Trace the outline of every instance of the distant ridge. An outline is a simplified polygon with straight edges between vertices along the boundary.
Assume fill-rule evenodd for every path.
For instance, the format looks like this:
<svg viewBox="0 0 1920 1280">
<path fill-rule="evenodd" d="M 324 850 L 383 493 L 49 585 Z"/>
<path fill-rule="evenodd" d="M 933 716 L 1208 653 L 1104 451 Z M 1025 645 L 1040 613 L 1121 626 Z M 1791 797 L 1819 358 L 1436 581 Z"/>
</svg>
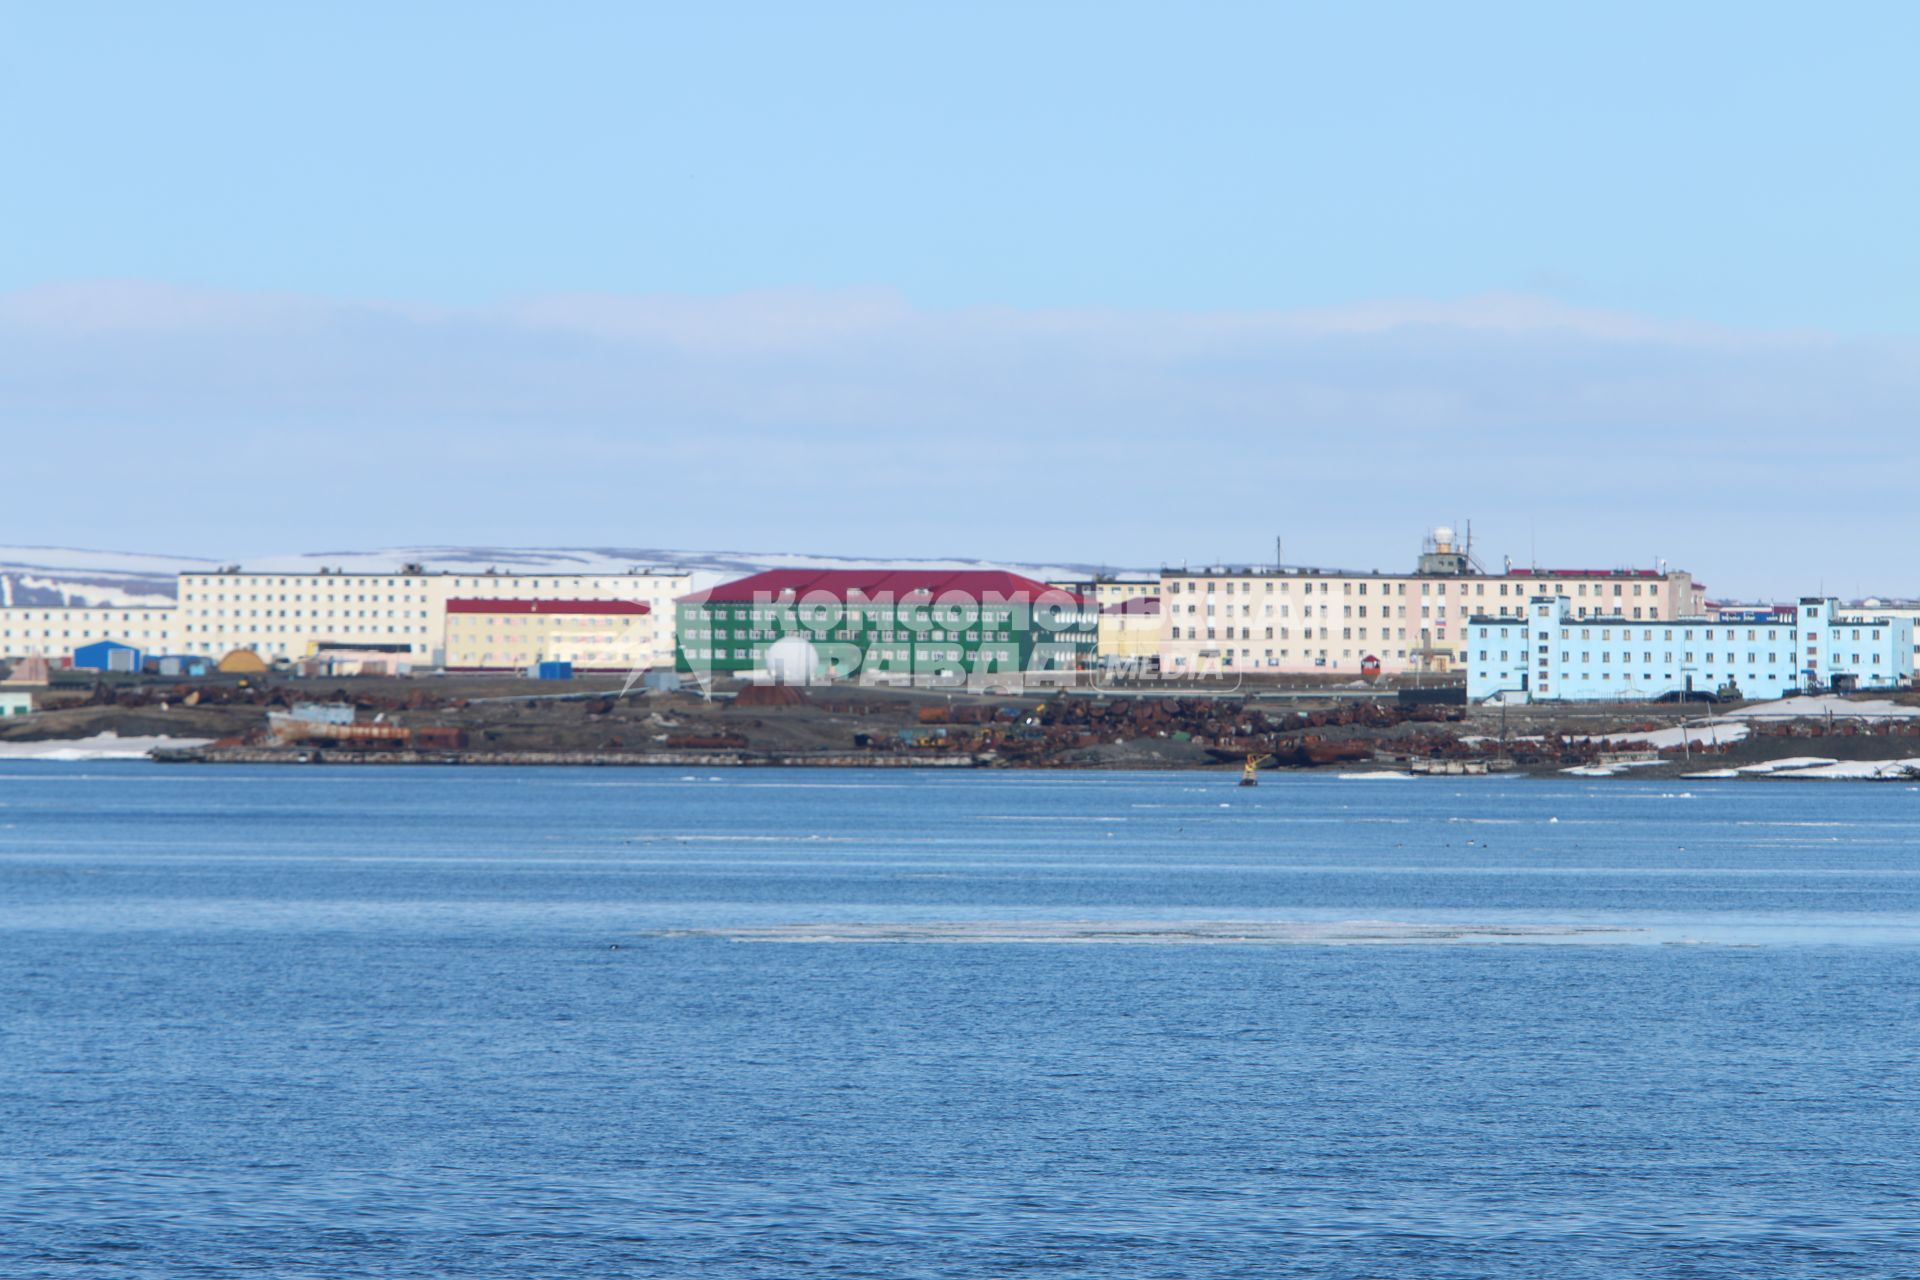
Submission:
<svg viewBox="0 0 1920 1280">
<path fill-rule="evenodd" d="M 165 605 L 174 599 L 177 575 L 184 571 L 210 571 L 230 563 L 257 572 L 313 572 L 323 567 L 361 573 L 392 571 L 413 562 L 433 571 L 482 573 L 490 568 L 522 574 L 615 573 L 634 567 L 674 567 L 693 573 L 696 589 L 768 569 L 860 569 L 883 565 L 926 570 L 963 571 L 1006 569 L 1045 581 L 1133 570 L 1073 563 L 1046 564 L 950 558 L 815 555 L 802 553 L 609 547 L 535 548 L 497 546 L 424 546 L 286 554 L 236 555 L 225 560 L 59 547 L 0 546 L 0 605 Z"/>
</svg>

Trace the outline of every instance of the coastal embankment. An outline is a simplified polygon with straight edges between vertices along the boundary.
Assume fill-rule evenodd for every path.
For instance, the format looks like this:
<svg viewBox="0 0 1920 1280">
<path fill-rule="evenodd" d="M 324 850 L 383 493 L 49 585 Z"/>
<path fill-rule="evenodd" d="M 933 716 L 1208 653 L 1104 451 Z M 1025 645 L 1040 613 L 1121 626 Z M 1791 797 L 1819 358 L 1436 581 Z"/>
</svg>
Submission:
<svg viewBox="0 0 1920 1280">
<path fill-rule="evenodd" d="M 820 766 L 969 768 L 1176 769 L 1299 769 L 1447 777 L 1499 772 L 1570 773 L 1583 777 L 1902 778 L 1920 755 L 1920 697 L 1790 699 L 1733 706 L 1647 704 L 1475 707 L 1401 698 L 1397 689 L 1361 685 L 1322 689 L 1256 685 L 1229 690 L 1081 689 L 992 693 L 922 689 L 724 687 L 703 692 L 626 690 L 612 680 L 572 682 L 562 689 L 502 676 L 181 684 L 97 681 L 46 690 L 33 713 L 0 726 L 0 757 L 95 759 L 148 755 L 166 761 L 217 764 L 568 765 L 690 768 Z"/>
</svg>

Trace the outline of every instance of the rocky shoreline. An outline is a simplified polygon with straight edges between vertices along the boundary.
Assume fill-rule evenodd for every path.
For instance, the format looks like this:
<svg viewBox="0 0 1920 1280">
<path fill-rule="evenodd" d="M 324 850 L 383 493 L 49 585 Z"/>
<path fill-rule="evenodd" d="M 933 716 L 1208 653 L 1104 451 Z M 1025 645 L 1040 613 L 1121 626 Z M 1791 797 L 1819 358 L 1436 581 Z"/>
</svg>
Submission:
<svg viewBox="0 0 1920 1280">
<path fill-rule="evenodd" d="M 431 678 L 277 683 L 271 686 L 110 684 L 52 690 L 33 714 L 0 726 L 0 758 L 104 759 L 137 756 L 136 741 L 156 748 L 151 758 L 173 763 L 724 767 L 1179 769 L 1239 771 L 1250 757 L 1263 769 L 1330 771 L 1354 777 L 1519 774 L 1680 779 L 1800 777 L 1902 779 L 1920 756 L 1920 697 L 1796 700 L 1715 709 L 1655 704 L 1473 707 L 1399 699 L 1395 689 L 1253 689 L 1219 697 L 1196 692 L 1076 690 L 994 695 L 919 689 L 726 689 L 714 695 L 631 691 L 579 682 L 556 693 L 524 680 Z M 321 703 L 333 718 L 302 719 L 293 709 Z"/>
</svg>

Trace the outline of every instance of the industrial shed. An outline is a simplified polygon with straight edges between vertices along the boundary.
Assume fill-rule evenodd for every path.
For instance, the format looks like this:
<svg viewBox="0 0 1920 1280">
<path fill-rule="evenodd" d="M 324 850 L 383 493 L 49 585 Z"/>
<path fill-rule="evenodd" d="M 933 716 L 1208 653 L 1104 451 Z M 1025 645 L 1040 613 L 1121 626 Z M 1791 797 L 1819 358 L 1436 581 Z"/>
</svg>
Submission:
<svg viewBox="0 0 1920 1280">
<path fill-rule="evenodd" d="M 138 673 L 142 668 L 144 654 L 138 648 L 112 640 L 102 640 L 74 648 L 71 665 L 73 669 L 112 672 Z"/>
</svg>

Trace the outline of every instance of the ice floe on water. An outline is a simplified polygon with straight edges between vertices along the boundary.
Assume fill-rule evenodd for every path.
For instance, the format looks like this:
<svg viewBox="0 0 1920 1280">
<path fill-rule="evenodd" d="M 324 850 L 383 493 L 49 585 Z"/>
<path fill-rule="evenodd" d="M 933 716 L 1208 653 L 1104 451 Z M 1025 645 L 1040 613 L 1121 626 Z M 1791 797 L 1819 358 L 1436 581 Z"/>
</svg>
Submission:
<svg viewBox="0 0 1920 1280">
<path fill-rule="evenodd" d="M 1785 758 L 1740 766 L 1700 771 L 1681 775 L 1688 779 L 1725 779 L 1747 777 L 1774 779 L 1874 780 L 1904 780 L 1920 778 L 1920 757 L 1883 761 L 1840 761 L 1826 757 L 1803 756 Z"/>
<path fill-rule="evenodd" d="M 1781 770 L 1765 775 L 1770 778 L 1844 780 L 1903 780 L 1920 778 L 1920 756 L 1890 761 L 1854 761 L 1834 762 L 1815 767 Z"/>
<path fill-rule="evenodd" d="M 1737 767 L 1736 772 L 1757 775 L 1771 773 L 1783 770 L 1794 770 L 1830 765 L 1838 763 L 1834 758 L 1811 756 L 1799 756 L 1767 761 Z"/>
<path fill-rule="evenodd" d="M 1605 764 L 1578 766 L 1562 769 L 1561 773 L 1582 777 L 1611 777 L 1630 769 L 1667 763 L 1660 760 L 1626 760 L 1610 762 Z"/>
<path fill-rule="evenodd" d="M 1210 945 L 1283 944 L 1333 945 L 1561 941 L 1641 932 L 1629 927 L 1578 925 L 1436 924 L 1378 920 L 1330 922 L 1166 921 L 989 921 L 805 924 L 753 927 L 658 930 L 653 936 L 721 939 L 738 942 L 1006 944 L 1010 943 Z"/>
</svg>

